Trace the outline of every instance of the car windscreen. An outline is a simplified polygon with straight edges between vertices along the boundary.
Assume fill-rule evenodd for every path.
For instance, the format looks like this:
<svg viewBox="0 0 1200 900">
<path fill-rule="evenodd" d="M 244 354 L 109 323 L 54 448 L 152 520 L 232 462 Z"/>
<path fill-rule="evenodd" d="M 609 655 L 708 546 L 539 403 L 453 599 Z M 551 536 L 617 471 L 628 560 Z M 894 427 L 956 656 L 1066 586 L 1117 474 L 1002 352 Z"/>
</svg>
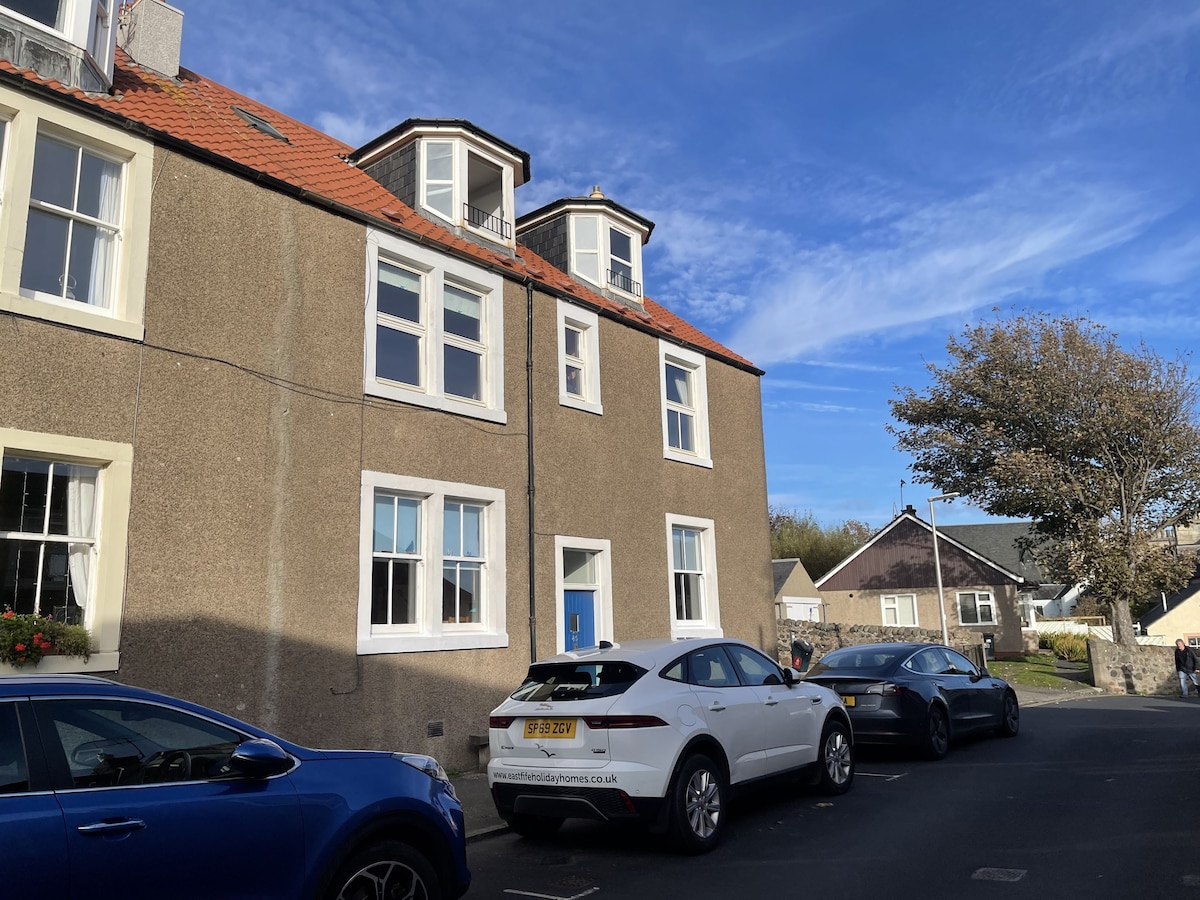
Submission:
<svg viewBox="0 0 1200 900">
<path fill-rule="evenodd" d="M 899 661 L 911 654 L 911 648 L 896 649 L 876 647 L 867 648 L 859 647 L 845 647 L 831 652 L 822 657 L 808 672 L 808 677 L 826 672 L 860 671 L 866 673 L 883 673 L 894 668 Z"/>
<path fill-rule="evenodd" d="M 550 663 L 532 666 L 520 687 L 511 695 L 512 699 L 520 701 L 570 701 L 615 696 L 623 693 L 648 670 L 630 663 L 616 661 L 600 663 Z"/>
</svg>

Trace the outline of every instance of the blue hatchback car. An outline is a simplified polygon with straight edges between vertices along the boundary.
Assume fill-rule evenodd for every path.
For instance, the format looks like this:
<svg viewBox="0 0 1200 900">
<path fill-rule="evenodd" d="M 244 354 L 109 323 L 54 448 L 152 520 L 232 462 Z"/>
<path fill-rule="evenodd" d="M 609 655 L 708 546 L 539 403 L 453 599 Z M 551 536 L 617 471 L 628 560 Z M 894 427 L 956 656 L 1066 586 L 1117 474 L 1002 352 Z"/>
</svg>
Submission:
<svg viewBox="0 0 1200 900">
<path fill-rule="evenodd" d="M 322 751 L 298 746 L 212 710 L 155 693 L 87 676 L 13 676 L 0 678 L 0 855 L 8 888 L 54 898 L 221 898 L 311 898 L 315 900 L 358 900 L 399 897 L 415 900 L 454 900 L 468 889 L 463 812 L 443 769 L 429 756 L 369 751 Z"/>
</svg>

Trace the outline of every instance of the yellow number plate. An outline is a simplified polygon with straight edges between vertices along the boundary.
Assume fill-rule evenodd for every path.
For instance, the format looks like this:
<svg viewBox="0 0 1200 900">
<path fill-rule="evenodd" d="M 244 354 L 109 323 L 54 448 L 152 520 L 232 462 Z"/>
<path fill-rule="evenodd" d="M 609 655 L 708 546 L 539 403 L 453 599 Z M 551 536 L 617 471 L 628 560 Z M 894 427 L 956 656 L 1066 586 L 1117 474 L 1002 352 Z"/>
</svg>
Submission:
<svg viewBox="0 0 1200 900">
<path fill-rule="evenodd" d="M 842 698 L 845 706 L 850 707 L 855 705 L 855 696 L 843 696 Z"/>
<path fill-rule="evenodd" d="M 576 732 L 576 719 L 562 719 L 541 718 L 525 720 L 524 737 L 528 739 L 574 739 Z"/>
</svg>

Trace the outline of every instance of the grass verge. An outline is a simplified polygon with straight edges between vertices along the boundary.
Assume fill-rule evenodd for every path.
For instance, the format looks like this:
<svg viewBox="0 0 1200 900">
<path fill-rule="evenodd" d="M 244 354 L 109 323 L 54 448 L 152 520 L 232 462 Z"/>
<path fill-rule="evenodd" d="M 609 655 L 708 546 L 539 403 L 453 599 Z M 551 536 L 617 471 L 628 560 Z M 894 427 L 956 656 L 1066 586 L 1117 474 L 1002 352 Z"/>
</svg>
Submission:
<svg viewBox="0 0 1200 900">
<path fill-rule="evenodd" d="M 1032 654 L 1021 659 L 989 661 L 987 668 L 990 673 L 1007 681 L 1011 684 L 1029 687 L 1077 690 L 1089 687 L 1085 682 L 1063 676 L 1060 665 L 1068 665 L 1081 672 L 1087 668 L 1080 664 L 1062 662 L 1047 654 Z"/>
</svg>

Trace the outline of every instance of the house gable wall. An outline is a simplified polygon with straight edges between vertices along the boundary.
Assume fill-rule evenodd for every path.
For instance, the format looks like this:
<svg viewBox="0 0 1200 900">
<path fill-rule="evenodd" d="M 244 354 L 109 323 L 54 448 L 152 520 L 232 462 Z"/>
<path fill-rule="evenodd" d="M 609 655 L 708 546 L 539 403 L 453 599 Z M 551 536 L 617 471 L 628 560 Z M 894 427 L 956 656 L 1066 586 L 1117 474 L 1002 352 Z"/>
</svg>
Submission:
<svg viewBox="0 0 1200 900">
<path fill-rule="evenodd" d="M 823 592 L 861 590 L 885 591 L 918 585 L 931 586 L 937 584 L 933 563 L 932 535 L 929 531 L 907 517 L 820 585 Z M 1001 578 L 998 570 L 946 541 L 939 538 L 939 551 L 943 583 L 949 585 L 986 584 L 995 582 Z"/>
</svg>

